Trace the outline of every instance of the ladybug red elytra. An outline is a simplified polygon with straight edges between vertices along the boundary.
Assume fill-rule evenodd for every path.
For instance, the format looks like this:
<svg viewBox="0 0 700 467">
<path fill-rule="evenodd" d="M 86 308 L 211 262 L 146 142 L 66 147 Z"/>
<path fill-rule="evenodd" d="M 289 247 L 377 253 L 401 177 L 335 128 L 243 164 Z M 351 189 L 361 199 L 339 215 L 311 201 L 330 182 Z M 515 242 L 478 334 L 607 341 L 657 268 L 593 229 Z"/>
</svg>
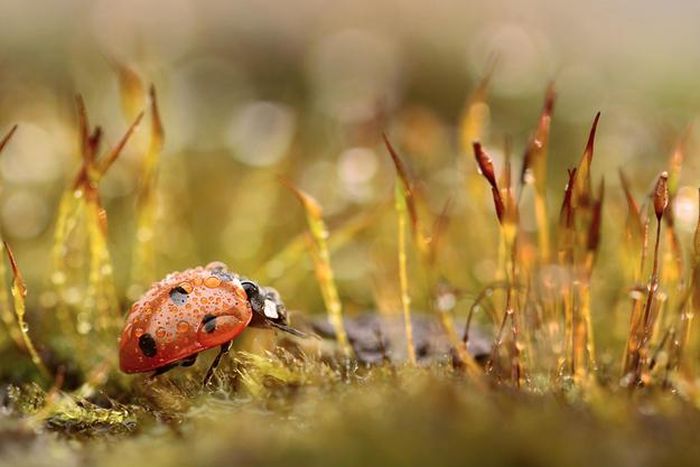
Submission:
<svg viewBox="0 0 700 467">
<path fill-rule="evenodd" d="M 194 364 L 199 353 L 205 350 L 219 346 L 220 350 L 208 371 L 204 381 L 205 385 L 209 382 L 222 357 L 230 349 L 231 343 L 247 326 L 276 328 L 300 337 L 304 334 L 288 326 L 286 310 L 276 291 L 270 288 L 264 288 L 229 271 L 223 263 L 215 262 L 203 267 L 198 267 L 170 274 L 161 281 L 155 284 L 132 306 L 120 339 L 120 367 L 123 372 L 132 373 L 155 371 L 154 377 L 178 366 L 190 366 Z"/>
</svg>

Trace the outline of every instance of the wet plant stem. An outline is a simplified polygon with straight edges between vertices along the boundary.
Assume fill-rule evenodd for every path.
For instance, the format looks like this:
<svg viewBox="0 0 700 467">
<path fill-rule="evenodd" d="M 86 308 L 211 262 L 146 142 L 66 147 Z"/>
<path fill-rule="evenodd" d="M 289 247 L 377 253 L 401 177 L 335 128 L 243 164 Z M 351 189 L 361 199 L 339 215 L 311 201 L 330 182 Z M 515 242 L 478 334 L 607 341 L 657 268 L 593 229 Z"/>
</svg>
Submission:
<svg viewBox="0 0 700 467">
<path fill-rule="evenodd" d="M 658 261 L 661 231 L 661 219 L 657 217 L 657 225 L 652 266 L 652 270 L 647 290 L 647 296 L 641 322 L 642 330 L 642 335 L 638 342 L 635 352 L 635 373 L 634 382 L 637 386 L 642 383 L 642 378 L 643 366 L 646 365 L 649 341 L 650 341 L 653 327 L 652 318 L 652 307 L 658 285 Z"/>
<path fill-rule="evenodd" d="M 396 200 L 398 239 L 398 262 L 401 296 L 401 300 L 404 322 L 408 361 L 410 365 L 416 365 L 416 357 L 410 308 L 411 302 L 409 293 L 407 267 L 406 242 L 407 219 L 406 204 L 401 187 L 397 183 L 395 195 Z"/>
</svg>

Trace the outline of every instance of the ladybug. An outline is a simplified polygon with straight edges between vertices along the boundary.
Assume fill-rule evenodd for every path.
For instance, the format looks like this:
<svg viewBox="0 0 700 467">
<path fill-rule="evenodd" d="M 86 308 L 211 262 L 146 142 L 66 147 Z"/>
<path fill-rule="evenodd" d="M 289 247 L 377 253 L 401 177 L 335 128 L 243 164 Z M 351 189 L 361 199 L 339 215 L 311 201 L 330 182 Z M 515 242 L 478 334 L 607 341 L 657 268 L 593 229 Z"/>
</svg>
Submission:
<svg viewBox="0 0 700 467">
<path fill-rule="evenodd" d="M 207 372 L 203 385 L 208 384 L 223 356 L 229 351 L 232 341 L 248 326 L 279 329 L 296 336 L 305 338 L 305 334 L 288 326 L 287 313 L 277 291 L 271 288 L 264 288 L 229 271 L 223 263 L 215 262 L 203 267 L 198 267 L 170 274 L 154 285 L 132 306 L 120 337 L 119 350 L 120 369 L 126 373 L 154 372 L 154 377 L 178 366 L 188 367 L 194 364 L 199 353 L 218 346 L 220 350 Z"/>
</svg>

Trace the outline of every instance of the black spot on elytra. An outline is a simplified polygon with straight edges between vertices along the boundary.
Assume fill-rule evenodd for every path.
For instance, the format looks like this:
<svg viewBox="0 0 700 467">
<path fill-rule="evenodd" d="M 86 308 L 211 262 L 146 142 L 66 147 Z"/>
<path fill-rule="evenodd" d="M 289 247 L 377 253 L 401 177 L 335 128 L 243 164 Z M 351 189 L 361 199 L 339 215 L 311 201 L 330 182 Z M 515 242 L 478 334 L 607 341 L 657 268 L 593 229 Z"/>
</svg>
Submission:
<svg viewBox="0 0 700 467">
<path fill-rule="evenodd" d="M 140 336 L 138 342 L 139 347 L 143 354 L 148 357 L 154 357 L 157 352 L 156 341 L 149 333 L 145 333 Z"/>
<path fill-rule="evenodd" d="M 187 302 L 188 298 L 188 293 L 183 287 L 179 286 L 170 290 L 169 294 L 171 301 L 177 305 L 182 306 Z"/>
<path fill-rule="evenodd" d="M 216 327 L 216 316 L 209 314 L 208 314 L 203 317 L 202 322 L 202 323 L 204 327 L 204 331 L 209 334 L 210 334 L 215 331 Z"/>
</svg>

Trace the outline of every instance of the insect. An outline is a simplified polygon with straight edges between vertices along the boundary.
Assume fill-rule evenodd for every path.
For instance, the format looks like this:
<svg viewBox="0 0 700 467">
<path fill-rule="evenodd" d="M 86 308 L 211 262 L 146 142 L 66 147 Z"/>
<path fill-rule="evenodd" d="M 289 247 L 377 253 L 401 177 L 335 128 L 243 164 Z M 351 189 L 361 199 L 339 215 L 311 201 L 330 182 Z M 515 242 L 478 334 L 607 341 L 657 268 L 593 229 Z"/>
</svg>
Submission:
<svg viewBox="0 0 700 467">
<path fill-rule="evenodd" d="M 219 352 L 207 372 L 203 384 L 208 384 L 222 358 L 230 349 L 232 341 L 248 326 L 274 328 L 301 337 L 305 334 L 288 326 L 287 312 L 278 294 L 274 289 L 262 287 L 229 271 L 223 263 L 215 262 L 203 267 L 198 267 L 170 274 L 154 285 L 131 308 L 121 335 L 119 347 L 120 369 L 127 373 L 154 372 L 154 377 L 178 366 L 188 367 L 194 364 L 199 353 L 218 346 Z"/>
</svg>

